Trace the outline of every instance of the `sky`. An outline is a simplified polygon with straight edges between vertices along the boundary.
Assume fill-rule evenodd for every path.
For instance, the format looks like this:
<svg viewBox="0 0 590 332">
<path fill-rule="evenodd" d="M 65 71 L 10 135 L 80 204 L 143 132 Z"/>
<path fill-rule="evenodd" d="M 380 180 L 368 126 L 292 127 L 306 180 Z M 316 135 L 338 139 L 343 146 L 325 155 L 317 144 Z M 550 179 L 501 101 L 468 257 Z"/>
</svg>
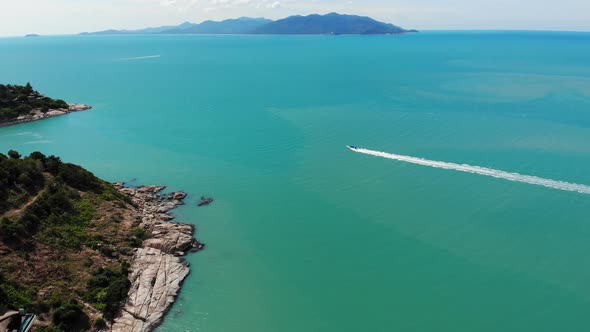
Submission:
<svg viewBox="0 0 590 332">
<path fill-rule="evenodd" d="M 186 21 L 197 23 L 207 20 L 217 20 L 246 16 L 276 19 L 294 15 L 335 12 L 368 16 L 407 28 L 423 30 L 493 30 L 497 29 L 520 30 L 557 30 L 590 31 L 590 0 L 383 0 L 0 0 L 0 36 L 17 36 L 31 33 L 46 34 L 73 34 L 86 31 L 95 31 L 113 28 L 118 29 L 132 29 L 165 25 L 176 25 Z"/>
</svg>

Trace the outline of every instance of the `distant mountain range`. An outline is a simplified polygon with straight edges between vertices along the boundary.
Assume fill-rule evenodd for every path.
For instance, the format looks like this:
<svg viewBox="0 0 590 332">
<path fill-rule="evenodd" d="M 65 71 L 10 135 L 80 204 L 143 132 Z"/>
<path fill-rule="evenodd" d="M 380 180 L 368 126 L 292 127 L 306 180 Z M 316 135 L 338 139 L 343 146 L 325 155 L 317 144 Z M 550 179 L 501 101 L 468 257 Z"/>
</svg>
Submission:
<svg viewBox="0 0 590 332">
<path fill-rule="evenodd" d="M 176 26 L 166 26 L 133 30 L 108 30 L 90 33 L 86 32 L 80 35 L 102 35 L 125 34 L 308 34 L 312 35 L 325 34 L 356 34 L 360 35 L 379 34 L 398 34 L 418 31 L 414 30 L 407 30 L 389 23 L 380 22 L 368 17 L 332 13 L 325 15 L 293 16 L 275 21 L 263 18 L 249 18 L 245 17 L 220 21 L 205 21 L 198 24 L 186 22 Z"/>
</svg>

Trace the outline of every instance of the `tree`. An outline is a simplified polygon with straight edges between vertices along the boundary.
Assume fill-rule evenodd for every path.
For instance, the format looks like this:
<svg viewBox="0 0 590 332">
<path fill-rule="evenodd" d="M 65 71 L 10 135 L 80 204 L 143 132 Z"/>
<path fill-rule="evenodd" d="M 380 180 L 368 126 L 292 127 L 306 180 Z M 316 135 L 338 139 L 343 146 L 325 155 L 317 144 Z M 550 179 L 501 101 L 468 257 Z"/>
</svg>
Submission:
<svg viewBox="0 0 590 332">
<path fill-rule="evenodd" d="M 46 156 L 42 153 L 38 151 L 34 151 L 36 152 L 32 152 L 29 157 L 34 160 L 38 160 L 44 162 L 46 160 Z"/>
<path fill-rule="evenodd" d="M 1 238 L 9 242 L 13 242 L 18 239 L 18 235 L 24 233 L 24 229 L 22 225 L 18 223 L 12 221 L 4 216 L 0 222 L 0 238 Z"/>
<path fill-rule="evenodd" d="M 34 183 L 28 173 L 24 172 L 22 172 L 18 177 L 17 182 L 22 185 L 28 190 L 30 190 L 34 189 Z"/>
<path fill-rule="evenodd" d="M 51 155 L 44 160 L 44 170 L 49 173 L 53 175 L 57 175 L 59 171 L 62 164 L 62 162 L 60 158 L 53 155 Z"/>
<path fill-rule="evenodd" d="M 87 330 L 90 326 L 88 317 L 83 311 L 81 306 L 74 300 L 69 301 L 56 309 L 53 314 L 53 324 L 65 331 L 83 331 Z"/>
<path fill-rule="evenodd" d="M 9 107 L 5 107 L 0 109 L 0 119 L 3 119 L 8 120 L 16 118 L 19 115 L 16 110 L 13 109 Z"/>
<path fill-rule="evenodd" d="M 14 150 L 10 150 L 8 153 L 8 156 L 13 159 L 20 159 L 21 157 L 20 153 L 18 153 L 18 152 Z"/>
<path fill-rule="evenodd" d="M 27 95 L 30 94 L 34 91 L 30 83 L 28 81 L 24 89 L 24 91 Z"/>
</svg>

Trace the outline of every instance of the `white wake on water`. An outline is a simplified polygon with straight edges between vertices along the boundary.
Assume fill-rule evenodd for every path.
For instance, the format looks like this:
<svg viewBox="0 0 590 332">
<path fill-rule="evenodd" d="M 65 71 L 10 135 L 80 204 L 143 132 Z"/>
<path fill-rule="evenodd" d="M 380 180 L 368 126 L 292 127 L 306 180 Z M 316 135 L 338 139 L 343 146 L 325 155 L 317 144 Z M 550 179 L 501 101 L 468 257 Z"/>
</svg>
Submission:
<svg viewBox="0 0 590 332">
<path fill-rule="evenodd" d="M 147 55 L 149 56 L 144 56 L 134 57 L 124 58 L 116 60 L 117 61 L 122 61 L 137 60 L 144 59 L 155 58 L 159 58 L 162 56 L 160 55 Z"/>
<path fill-rule="evenodd" d="M 509 172 L 483 167 L 439 161 L 430 160 L 414 157 L 394 154 L 360 148 L 350 149 L 355 152 L 414 164 L 469 173 L 477 174 L 511 181 L 537 185 L 560 190 L 576 192 L 586 194 L 590 194 L 590 186 L 549 179 Z"/>
</svg>

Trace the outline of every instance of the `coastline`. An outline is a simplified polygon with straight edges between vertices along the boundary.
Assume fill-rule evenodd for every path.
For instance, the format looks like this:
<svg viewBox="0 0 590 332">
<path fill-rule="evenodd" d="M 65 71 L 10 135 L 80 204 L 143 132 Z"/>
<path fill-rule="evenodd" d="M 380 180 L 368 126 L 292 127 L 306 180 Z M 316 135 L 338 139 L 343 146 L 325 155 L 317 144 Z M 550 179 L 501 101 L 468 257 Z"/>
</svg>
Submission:
<svg viewBox="0 0 590 332">
<path fill-rule="evenodd" d="M 44 113 L 39 110 L 32 110 L 28 115 L 22 115 L 15 119 L 11 121 L 4 122 L 0 122 L 0 127 L 10 126 L 13 125 L 30 122 L 41 120 L 72 113 L 84 111 L 92 109 L 92 106 L 84 104 L 68 104 L 69 108 L 55 109 L 51 109 Z"/>
<path fill-rule="evenodd" d="M 175 217 L 168 212 L 182 204 L 188 194 L 181 192 L 173 192 L 166 195 L 160 194 L 165 186 L 143 186 L 131 188 L 125 187 L 123 183 L 114 183 L 115 188 L 130 197 L 133 205 L 136 209 L 135 219 L 139 224 L 149 235 L 143 243 L 142 247 L 135 250 L 129 271 L 129 278 L 131 285 L 126 303 L 115 318 L 109 331 L 132 332 L 148 332 L 160 325 L 175 301 L 183 282 L 190 272 L 190 266 L 183 258 L 189 251 L 193 252 L 203 249 L 205 245 L 194 239 L 195 227 L 192 225 L 170 222 Z"/>
</svg>

